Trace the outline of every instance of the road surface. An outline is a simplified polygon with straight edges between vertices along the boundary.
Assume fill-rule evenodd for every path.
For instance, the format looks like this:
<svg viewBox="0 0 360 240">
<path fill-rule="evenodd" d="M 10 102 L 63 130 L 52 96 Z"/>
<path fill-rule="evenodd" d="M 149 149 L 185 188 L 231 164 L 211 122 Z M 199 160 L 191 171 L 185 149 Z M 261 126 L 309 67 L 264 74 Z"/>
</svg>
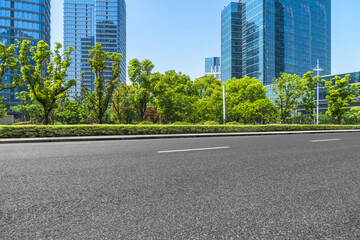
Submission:
<svg viewBox="0 0 360 240">
<path fill-rule="evenodd" d="M 233 137 L 113 141 L 23 144 L 0 144 L 0 239 L 287 239 L 360 239 L 360 133 L 355 133 L 333 134 Z"/>
</svg>

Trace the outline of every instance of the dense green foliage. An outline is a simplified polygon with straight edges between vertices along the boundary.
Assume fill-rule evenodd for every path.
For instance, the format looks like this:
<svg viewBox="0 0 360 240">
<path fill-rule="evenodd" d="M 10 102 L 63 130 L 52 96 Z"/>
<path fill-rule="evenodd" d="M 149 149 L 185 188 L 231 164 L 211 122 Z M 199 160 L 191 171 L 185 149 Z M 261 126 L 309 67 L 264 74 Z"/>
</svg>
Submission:
<svg viewBox="0 0 360 240">
<path fill-rule="evenodd" d="M 0 94 L 3 90 L 10 89 L 11 89 L 22 86 L 23 82 L 22 78 L 19 75 L 17 71 L 20 69 L 19 60 L 16 56 L 16 51 L 19 47 L 19 43 L 17 42 L 16 44 L 12 44 L 8 47 L 7 47 L 2 43 L 0 43 Z M 6 114 L 6 110 L 4 102 L 5 99 L 2 97 L 0 97 L 0 118 L 4 117 Z M 5 82 L 4 80 L 5 74 L 7 74 L 10 73 L 14 74 L 14 75 L 11 82 Z"/>
<path fill-rule="evenodd" d="M 21 71 L 23 79 L 28 85 L 31 99 L 39 103 L 42 107 L 43 119 L 43 124 L 45 125 L 49 124 L 49 117 L 53 110 L 57 108 L 58 104 L 57 100 L 65 96 L 63 95 L 68 89 L 77 83 L 74 79 L 68 81 L 64 80 L 67 76 L 67 69 L 71 63 L 70 55 L 75 50 L 71 47 L 64 52 L 64 58 L 60 54 L 61 44 L 57 43 L 53 54 L 49 49 L 48 44 L 43 41 L 39 41 L 37 46 L 30 47 L 30 40 L 23 40 L 19 58 L 22 66 Z M 32 59 L 36 63 L 35 65 L 29 64 Z"/>
<path fill-rule="evenodd" d="M 343 117 L 342 123 L 350 125 L 354 124 L 359 125 L 360 125 L 360 107 L 358 106 L 350 109 L 350 112 Z"/>
<path fill-rule="evenodd" d="M 89 58 L 90 67 L 92 68 L 95 75 L 95 80 L 94 84 L 95 88 L 95 93 L 93 97 L 89 99 L 94 109 L 94 112 L 98 123 L 103 123 L 104 114 L 107 110 L 112 98 L 114 91 L 118 84 L 120 80 L 119 79 L 121 72 L 120 64 L 123 59 L 123 54 L 117 53 L 111 54 L 102 50 L 101 44 L 96 44 L 89 52 L 90 60 Z M 112 74 L 111 78 L 107 81 L 104 76 L 104 71 L 107 70 L 109 60 L 112 64 Z"/>
<path fill-rule="evenodd" d="M 150 78 L 152 74 L 152 70 L 154 66 L 150 60 L 145 60 L 141 62 L 137 59 L 132 59 L 129 63 L 128 71 L 128 75 L 130 80 L 132 84 L 130 91 L 130 95 L 135 109 L 138 113 L 141 121 L 142 121 L 146 110 L 148 107 L 152 97 L 151 91 L 151 87 Z"/>
<path fill-rule="evenodd" d="M 293 75 L 284 73 L 278 78 L 274 79 L 273 90 L 276 95 L 275 100 L 277 108 L 278 107 L 280 114 L 282 124 L 286 123 L 286 118 L 290 116 L 290 114 L 293 110 L 297 109 L 299 103 L 298 99 L 302 96 L 303 90 L 303 86 L 301 78 L 295 74 Z"/>
<path fill-rule="evenodd" d="M 319 77 L 314 77 L 312 76 L 312 72 L 309 72 L 303 75 L 302 89 L 303 93 L 301 103 L 304 107 L 304 111 L 310 116 L 311 122 L 312 123 L 314 123 L 316 115 L 314 111 L 317 106 L 316 102 L 314 101 L 316 100 L 315 95 L 315 87 L 316 89 L 318 82 L 319 84 Z"/>
<path fill-rule="evenodd" d="M 226 92 L 227 102 L 226 102 L 229 113 L 228 120 L 233 121 L 242 122 L 246 124 L 263 123 L 268 123 L 275 122 L 277 118 L 277 111 L 274 104 L 266 97 L 267 89 L 263 86 L 261 82 L 254 78 L 246 77 L 240 80 L 235 78 L 226 82 Z"/>
<path fill-rule="evenodd" d="M 312 72 L 305 73 L 302 78 L 294 74 L 283 74 L 274 80 L 273 89 L 275 96 L 275 101 L 270 100 L 267 96 L 267 88 L 256 78 L 245 77 L 241 79 L 233 78 L 224 83 L 211 75 L 203 76 L 192 81 L 189 76 L 172 70 L 162 73 L 157 72 L 153 73 L 154 65 L 150 60 L 143 60 L 133 59 L 129 62 L 128 73 L 130 84 L 120 83 L 120 65 L 124 55 L 116 53 L 112 54 L 105 52 L 100 44 L 96 44 L 89 52 L 89 63 L 93 70 L 95 78 L 93 91 L 82 86 L 77 86 L 75 95 L 69 94 L 69 90 L 77 81 L 67 79 L 67 69 L 72 63 L 71 55 L 74 50 L 71 46 L 61 55 L 61 45 L 57 43 L 54 51 L 50 51 L 48 45 L 41 40 L 36 46 L 30 46 L 30 41 L 24 40 L 21 45 L 18 43 L 7 48 L 0 44 L 0 92 L 5 89 L 27 86 L 30 91 L 16 93 L 21 105 L 13 106 L 9 109 L 16 113 L 18 122 L 34 124 L 91 124 L 95 123 L 118 124 L 161 124 L 180 123 L 209 125 L 223 123 L 223 87 L 225 88 L 226 112 L 226 121 L 230 125 L 283 123 L 300 124 L 314 124 L 316 103 L 315 99 L 315 88 L 320 79 L 312 76 Z M 320 123 L 325 124 L 341 123 L 346 124 L 359 124 L 359 110 L 355 108 L 350 111 L 350 106 L 359 96 L 359 84 L 349 84 L 350 79 L 347 75 L 344 79 L 336 78 L 324 84 L 327 89 L 327 99 L 329 103 L 327 114 L 320 114 Z M 15 75 L 10 83 L 3 83 L 3 76 L 10 71 Z M 7 112 L 1 98 L 0 99 L 0 118 Z M 104 73 L 112 72 L 111 76 L 107 80 Z M 84 83 L 84 72 L 79 76 Z"/>
<path fill-rule="evenodd" d="M 326 98 L 327 98 L 329 107 L 327 113 L 330 116 L 334 118 L 338 121 L 338 124 L 341 124 L 342 119 L 344 115 L 349 112 L 347 108 L 350 104 L 355 102 L 355 98 L 359 96 L 359 89 L 360 83 L 356 84 L 352 84 L 349 86 L 350 79 L 350 75 L 346 75 L 344 78 L 336 77 L 332 80 L 328 81 L 324 81 L 325 85 L 327 88 L 327 94 Z"/>
<path fill-rule="evenodd" d="M 350 129 L 360 129 L 360 126 L 318 125 L 226 125 L 228 126 L 220 125 L 149 125 L 146 124 L 142 125 L 80 125 L 76 126 L 72 125 L 64 126 L 0 126 L 0 138 L 20 138 L 43 137 L 53 137 L 76 136 L 98 136 L 102 135 L 106 136 L 117 135 L 134 135 L 157 134 L 180 134 L 203 133 L 224 133 L 247 132 L 260 132 L 283 131 L 317 130 L 327 130 Z"/>
</svg>

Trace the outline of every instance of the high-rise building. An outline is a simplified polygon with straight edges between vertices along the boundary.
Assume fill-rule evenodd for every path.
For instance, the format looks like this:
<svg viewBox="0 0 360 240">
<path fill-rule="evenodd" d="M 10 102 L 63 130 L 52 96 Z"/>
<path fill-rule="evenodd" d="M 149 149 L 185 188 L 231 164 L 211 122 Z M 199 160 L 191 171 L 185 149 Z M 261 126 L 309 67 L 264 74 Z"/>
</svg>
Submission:
<svg viewBox="0 0 360 240">
<path fill-rule="evenodd" d="M 38 41 L 43 40 L 50 45 L 50 0 L 24 0 L 20 1 L 10 0 L 0 0 L 0 42 L 8 46 L 11 44 L 16 42 L 16 39 L 20 41 L 25 40 L 31 40 L 32 45 L 36 45 Z M 22 88 L 3 90 L 0 96 L 6 99 L 5 103 L 7 108 L 10 106 L 19 104 L 19 100 L 16 99 L 15 93 L 18 92 L 27 90 L 27 86 Z M 4 83 L 10 83 L 12 78 L 16 72 L 12 73 L 6 73 L 3 80 Z"/>
<path fill-rule="evenodd" d="M 221 30 L 222 34 L 221 39 L 222 57 L 222 81 L 224 82 L 233 77 L 241 78 L 245 76 L 256 77 L 265 85 L 271 84 L 274 78 L 279 76 L 282 72 L 301 75 L 313 69 L 317 64 L 318 58 L 326 76 L 331 73 L 331 0 L 240 0 L 237 2 L 232 2 L 223 9 L 221 16 Z"/>
<path fill-rule="evenodd" d="M 89 56 L 89 50 L 97 43 L 102 44 L 103 50 L 112 53 L 124 53 L 124 59 L 121 63 L 121 73 L 120 80 L 125 83 L 126 81 L 126 5 L 125 0 L 64 0 L 64 46 L 66 49 L 70 46 L 74 47 L 76 51 L 72 56 L 73 62 L 68 69 L 68 79 L 77 79 L 77 85 L 71 91 L 72 97 L 82 86 L 93 90 L 94 74 L 88 62 Z M 109 60 L 108 69 L 104 72 L 104 76 L 107 81 L 111 78 L 111 63 Z M 85 72 L 83 84 L 81 84 L 81 72 Z"/>
<path fill-rule="evenodd" d="M 221 66 L 220 57 L 213 57 L 209 58 L 205 58 L 205 75 L 214 75 L 217 79 L 221 80 Z"/>
<path fill-rule="evenodd" d="M 222 72 L 221 78 L 222 82 L 225 82 L 233 77 L 238 78 L 242 78 L 242 3 L 238 2 L 232 2 L 227 5 L 221 13 L 221 74 Z"/>
</svg>

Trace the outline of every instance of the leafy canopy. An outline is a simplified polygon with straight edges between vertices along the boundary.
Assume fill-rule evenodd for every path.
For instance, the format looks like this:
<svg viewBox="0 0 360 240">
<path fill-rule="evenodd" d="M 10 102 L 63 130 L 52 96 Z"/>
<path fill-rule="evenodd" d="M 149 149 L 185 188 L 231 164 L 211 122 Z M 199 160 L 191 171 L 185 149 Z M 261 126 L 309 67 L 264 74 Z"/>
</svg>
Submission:
<svg viewBox="0 0 360 240">
<path fill-rule="evenodd" d="M 43 41 L 38 42 L 37 46 L 30 46 L 30 40 L 24 40 L 21 46 L 19 59 L 22 66 L 21 69 L 23 80 L 28 83 L 28 88 L 30 92 L 31 99 L 37 101 L 42 106 L 43 118 L 44 118 L 43 122 L 45 125 L 49 124 L 49 116 L 52 111 L 57 108 L 57 100 L 63 97 L 66 91 L 77 83 L 74 79 L 66 80 L 67 74 L 67 69 L 71 63 L 71 59 L 70 55 L 74 51 L 73 47 L 70 47 L 65 51 L 63 56 L 60 55 L 60 50 L 62 47 L 60 43 L 55 43 L 55 48 L 54 52 L 50 51 L 48 44 Z M 36 62 L 32 65 L 31 61 Z"/>
</svg>

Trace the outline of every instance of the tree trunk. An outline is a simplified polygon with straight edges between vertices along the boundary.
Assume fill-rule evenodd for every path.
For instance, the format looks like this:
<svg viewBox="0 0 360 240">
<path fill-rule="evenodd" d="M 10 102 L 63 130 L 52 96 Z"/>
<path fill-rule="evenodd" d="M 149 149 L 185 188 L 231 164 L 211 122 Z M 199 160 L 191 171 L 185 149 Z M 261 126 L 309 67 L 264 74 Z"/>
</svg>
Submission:
<svg viewBox="0 0 360 240">
<path fill-rule="evenodd" d="M 342 118 L 340 116 L 338 119 L 338 124 L 341 125 L 341 122 Z"/>
<path fill-rule="evenodd" d="M 45 113 L 44 118 L 44 123 L 43 121 L 44 125 L 49 125 L 49 113 Z"/>
<path fill-rule="evenodd" d="M 98 118 L 99 116 L 98 121 L 99 124 L 103 124 L 103 116 L 104 114 L 99 111 L 99 115 Z"/>
<path fill-rule="evenodd" d="M 121 124 L 121 114 L 118 114 L 117 112 L 118 124 Z"/>
</svg>

